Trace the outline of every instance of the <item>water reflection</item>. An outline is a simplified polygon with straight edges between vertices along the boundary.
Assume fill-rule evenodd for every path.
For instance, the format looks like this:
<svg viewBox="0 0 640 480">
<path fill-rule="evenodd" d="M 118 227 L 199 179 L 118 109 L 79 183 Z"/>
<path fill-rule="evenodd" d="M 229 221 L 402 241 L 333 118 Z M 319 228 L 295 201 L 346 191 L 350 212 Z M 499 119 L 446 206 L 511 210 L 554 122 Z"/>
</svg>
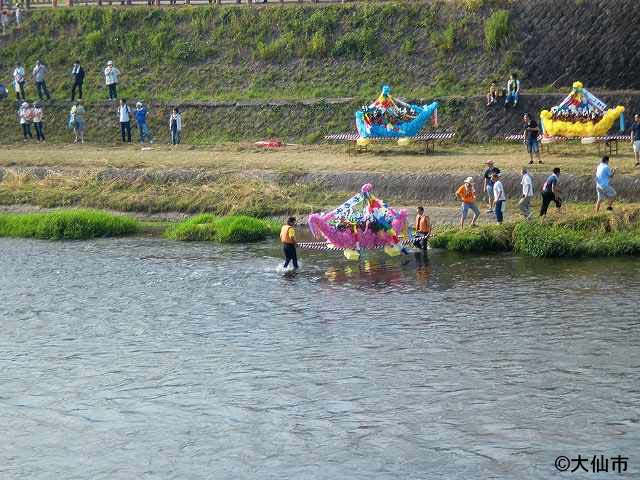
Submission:
<svg viewBox="0 0 640 480">
<path fill-rule="evenodd" d="M 302 271 L 293 276 L 282 276 L 280 246 L 267 242 L 247 247 L 132 239 L 61 243 L 0 240 L 0 257 L 2 384 L 0 399 L 0 478 L 276 478 L 351 479 L 444 478 L 549 479 L 556 455 L 607 452 L 632 455 L 640 441 L 638 428 L 640 341 L 637 299 L 640 294 L 640 263 L 635 258 L 576 261 L 525 259 L 507 255 L 465 256 L 440 251 L 394 258 L 374 254 L 357 263 L 334 254 L 301 252 Z"/>
</svg>

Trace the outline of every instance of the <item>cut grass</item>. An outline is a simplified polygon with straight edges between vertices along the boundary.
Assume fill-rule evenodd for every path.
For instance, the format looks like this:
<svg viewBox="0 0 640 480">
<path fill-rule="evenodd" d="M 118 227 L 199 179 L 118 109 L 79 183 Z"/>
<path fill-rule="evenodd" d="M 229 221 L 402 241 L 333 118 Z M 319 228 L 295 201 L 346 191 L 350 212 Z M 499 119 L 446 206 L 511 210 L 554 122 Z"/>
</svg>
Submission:
<svg viewBox="0 0 640 480">
<path fill-rule="evenodd" d="M 220 217 L 210 214 L 200 214 L 167 229 L 164 234 L 166 238 L 183 241 L 215 241 L 221 243 L 244 243 L 264 240 L 269 237 L 277 236 L 280 227 L 277 222 L 245 216 L 234 216 Z"/>
<path fill-rule="evenodd" d="M 0 237 L 31 238 L 53 240 L 81 240 L 99 237 L 113 237 L 129 235 L 139 231 L 139 225 L 137 221 L 128 217 L 92 210 L 66 210 L 57 212 L 22 214 L 0 214 Z"/>
</svg>

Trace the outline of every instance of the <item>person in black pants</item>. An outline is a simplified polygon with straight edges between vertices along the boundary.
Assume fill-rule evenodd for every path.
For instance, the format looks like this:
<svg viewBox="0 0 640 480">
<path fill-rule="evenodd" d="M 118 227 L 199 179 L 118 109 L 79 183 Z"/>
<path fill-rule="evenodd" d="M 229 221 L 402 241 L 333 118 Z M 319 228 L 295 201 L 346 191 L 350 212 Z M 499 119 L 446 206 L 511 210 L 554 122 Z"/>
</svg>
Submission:
<svg viewBox="0 0 640 480">
<path fill-rule="evenodd" d="M 126 142 L 131 144 L 131 110 L 127 104 L 125 99 L 120 99 L 120 105 L 118 109 L 119 120 L 121 129 L 121 135 L 123 144 L 125 141 L 125 132 L 126 134 Z"/>
<path fill-rule="evenodd" d="M 283 245 L 283 250 L 285 257 L 285 262 L 282 268 L 286 269 L 291 261 L 293 264 L 293 268 L 297 270 L 298 268 L 295 233 L 294 227 L 296 223 L 295 217 L 289 217 L 286 224 L 281 228 L 280 238 Z"/>
<path fill-rule="evenodd" d="M 540 212 L 540 216 L 545 216 L 547 212 L 550 203 L 555 202 L 557 209 L 560 209 L 562 204 L 559 195 L 558 182 L 559 180 L 560 168 L 553 168 L 553 174 L 549 176 L 543 185 L 541 193 L 542 199 L 542 204 Z"/>
<path fill-rule="evenodd" d="M 81 65 L 79 60 L 76 60 L 72 68 L 73 83 L 71 95 L 71 101 L 75 101 L 76 88 L 78 91 L 78 98 L 82 100 L 83 94 L 82 90 L 85 74 L 85 72 Z"/>
</svg>

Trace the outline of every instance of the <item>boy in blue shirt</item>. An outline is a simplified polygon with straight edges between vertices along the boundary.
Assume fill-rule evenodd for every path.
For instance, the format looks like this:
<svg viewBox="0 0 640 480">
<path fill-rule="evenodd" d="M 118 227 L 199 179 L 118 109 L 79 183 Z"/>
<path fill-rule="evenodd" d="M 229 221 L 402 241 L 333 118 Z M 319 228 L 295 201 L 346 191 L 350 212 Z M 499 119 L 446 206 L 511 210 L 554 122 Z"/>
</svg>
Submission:
<svg viewBox="0 0 640 480">
<path fill-rule="evenodd" d="M 136 105 L 135 116 L 137 125 L 139 130 L 140 138 L 140 143 L 143 144 L 146 137 L 149 141 L 149 143 L 153 143 L 153 138 L 149 128 L 147 122 L 148 111 L 141 102 L 137 102 Z"/>
</svg>

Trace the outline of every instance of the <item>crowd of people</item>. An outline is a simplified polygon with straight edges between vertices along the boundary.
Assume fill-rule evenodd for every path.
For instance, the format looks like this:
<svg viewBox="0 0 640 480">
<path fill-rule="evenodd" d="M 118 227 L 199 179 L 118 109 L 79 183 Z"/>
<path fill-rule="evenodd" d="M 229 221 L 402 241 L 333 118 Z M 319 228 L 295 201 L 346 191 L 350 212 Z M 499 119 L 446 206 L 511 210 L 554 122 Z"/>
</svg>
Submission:
<svg viewBox="0 0 640 480">
<path fill-rule="evenodd" d="M 0 13 L 0 24 L 2 31 L 2 36 L 7 35 L 9 27 L 12 21 L 12 17 L 16 24 L 15 26 L 16 30 L 20 30 L 22 21 L 22 12 L 20 6 L 16 6 L 12 11 L 7 7 L 3 7 Z"/>
<path fill-rule="evenodd" d="M 51 100 L 52 96 L 47 85 L 46 79 L 49 72 L 47 66 L 38 59 L 31 72 L 31 78 L 40 101 L 31 103 L 27 101 L 27 70 L 24 64 L 17 63 L 12 73 L 12 82 L 19 107 L 17 113 L 18 120 L 22 130 L 24 143 L 33 139 L 31 127 L 35 128 L 37 141 L 45 142 L 43 118 L 44 114 L 45 101 Z M 83 143 L 86 129 L 86 111 L 82 103 L 84 81 L 86 72 L 78 59 L 73 64 L 70 71 L 71 82 L 70 97 L 72 105 L 68 115 L 68 128 L 73 130 L 75 136 L 74 143 Z M 154 138 L 148 123 L 149 110 L 142 100 L 136 102 L 135 110 L 131 109 L 127 103 L 126 99 L 120 99 L 116 112 L 120 128 L 122 143 L 131 143 L 132 121 L 134 119 L 139 133 L 140 143 L 154 143 Z M 110 59 L 106 65 L 103 72 L 108 101 L 116 101 L 118 97 L 118 85 L 121 73 Z M 182 116 L 177 106 L 172 111 L 168 119 L 169 143 L 175 145 L 180 144 L 183 124 Z M 0 84 L 0 96 L 7 90 Z"/>
<path fill-rule="evenodd" d="M 487 102 L 487 107 L 497 104 L 500 97 L 504 98 L 504 106 L 506 109 L 511 103 L 514 108 L 517 107 L 520 95 L 520 81 L 516 73 L 512 73 L 508 81 L 505 89 L 498 89 L 495 81 L 490 84 L 489 90 L 486 96 Z"/>
</svg>

